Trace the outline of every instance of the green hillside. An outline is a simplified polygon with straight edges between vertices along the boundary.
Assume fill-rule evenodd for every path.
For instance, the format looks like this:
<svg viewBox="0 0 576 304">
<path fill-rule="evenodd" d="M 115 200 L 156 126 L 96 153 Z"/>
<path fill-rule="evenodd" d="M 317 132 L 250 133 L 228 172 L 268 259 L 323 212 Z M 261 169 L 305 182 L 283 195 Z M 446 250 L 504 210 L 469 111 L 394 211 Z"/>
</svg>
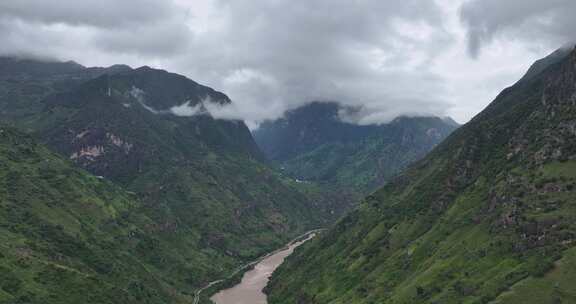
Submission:
<svg viewBox="0 0 576 304">
<path fill-rule="evenodd" d="M 281 178 L 264 163 L 262 155 L 243 122 L 216 120 L 206 114 L 179 116 L 171 112 L 173 108 L 183 105 L 201 108 L 205 99 L 221 103 L 231 102 L 225 95 L 179 75 L 145 67 L 138 69 L 101 77 L 87 82 L 68 92 L 51 95 L 43 101 L 45 109 L 27 121 L 27 125 L 50 147 L 96 175 L 103 176 L 138 194 L 146 205 L 149 216 L 165 223 L 168 231 L 186 231 L 198 237 L 200 245 L 237 258 L 253 258 L 279 245 L 288 238 L 327 222 L 327 218 L 319 208 L 309 208 L 313 202 L 291 185 L 290 180 Z"/>
<path fill-rule="evenodd" d="M 194 238 L 183 234 L 169 236 L 160 229 L 164 223 L 146 216 L 145 207 L 133 193 L 127 192 L 109 182 L 73 167 L 69 161 L 64 160 L 37 143 L 29 137 L 10 128 L 2 127 L 0 131 L 0 246 L 0 303 L 190 303 L 196 284 L 214 270 L 210 263 L 221 263 L 223 269 L 235 262 L 224 255 L 215 260 L 208 250 L 192 250 Z M 219 273 L 215 272 L 209 275 L 215 276 Z"/>
<path fill-rule="evenodd" d="M 548 67 L 538 66 L 529 77 L 502 92 L 490 106 L 466 125 L 455 132 L 424 159 L 415 164 L 383 188 L 366 198 L 362 204 L 321 237 L 302 247 L 275 274 L 269 287 L 270 303 L 331 304 L 372 303 L 576 303 L 575 257 L 576 219 L 576 105 L 573 100 L 576 93 L 576 50 L 560 59 L 548 60 Z"/>
<path fill-rule="evenodd" d="M 387 125 L 378 127 L 377 134 L 365 136 L 361 135 L 353 141 L 335 141 L 322 144 L 308 152 L 300 154 L 295 157 L 281 163 L 285 172 L 302 180 L 311 181 L 335 188 L 339 187 L 349 189 L 359 196 L 363 196 L 367 194 L 381 186 L 413 162 L 421 158 L 454 130 L 456 126 L 434 117 L 411 118 L 401 117 Z"/>
</svg>

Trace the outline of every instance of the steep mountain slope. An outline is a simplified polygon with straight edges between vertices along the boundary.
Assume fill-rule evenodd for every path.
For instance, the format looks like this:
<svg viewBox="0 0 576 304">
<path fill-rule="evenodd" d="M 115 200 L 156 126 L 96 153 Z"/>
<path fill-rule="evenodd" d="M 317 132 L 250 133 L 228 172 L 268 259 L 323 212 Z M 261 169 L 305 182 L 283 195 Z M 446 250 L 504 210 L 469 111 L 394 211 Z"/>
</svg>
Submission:
<svg viewBox="0 0 576 304">
<path fill-rule="evenodd" d="M 455 132 L 424 159 L 413 165 L 400 176 L 366 199 L 361 205 L 320 238 L 306 245 L 283 265 L 270 284 L 270 303 L 576 303 L 575 267 L 576 203 L 576 51 L 572 51 L 562 59 L 540 68 L 541 72 L 503 91 L 489 107 L 467 124 Z"/>
<path fill-rule="evenodd" d="M 144 67 L 138 69 L 103 76 L 85 83 L 71 91 L 52 95 L 45 99 L 45 109 L 28 124 L 48 145 L 94 174 L 103 176 L 139 194 L 149 209 L 149 215 L 164 223 L 167 233 L 189 232 L 199 239 L 199 246 L 235 257 L 251 258 L 279 244 L 295 234 L 320 224 L 325 220 L 317 209 L 310 210 L 311 202 L 263 164 L 261 153 L 243 122 L 216 120 L 204 112 L 204 102 L 223 103 L 231 102 L 224 94 L 198 84 L 180 75 Z"/>
<path fill-rule="evenodd" d="M 561 48 L 557 50 L 548 56 L 536 61 L 529 69 L 526 73 L 520 80 L 520 82 L 528 81 L 537 76 L 541 74 L 544 70 L 550 66 L 558 63 L 568 56 L 572 50 L 572 47 L 564 47 L 566 48 Z"/>
<path fill-rule="evenodd" d="M 454 130 L 458 126 L 454 121 L 434 117 L 398 118 L 388 124 L 362 126 L 342 122 L 339 118 L 339 112 L 344 109 L 336 103 L 323 103 L 315 102 L 287 113 L 285 118 L 272 122 L 265 123 L 258 129 L 254 131 L 255 138 L 259 145 L 267 156 L 278 163 L 287 174 L 301 180 L 317 183 L 330 192 L 337 192 L 339 196 L 349 196 L 348 200 L 354 202 L 383 184 L 413 161 L 422 157 Z"/>
<path fill-rule="evenodd" d="M 210 253 L 194 250 L 194 237 L 184 234 L 168 236 L 161 229 L 164 223 L 147 216 L 146 207 L 132 194 L 103 179 L 98 178 L 73 167 L 71 163 L 38 144 L 28 136 L 5 127 L 0 127 L 0 233 L 0 303 L 179 303 L 190 303 L 199 281 L 211 270 L 213 277 L 219 274 L 208 264 L 213 262 Z M 233 258 L 221 257 L 218 261 L 223 269 L 234 264 Z"/>
</svg>

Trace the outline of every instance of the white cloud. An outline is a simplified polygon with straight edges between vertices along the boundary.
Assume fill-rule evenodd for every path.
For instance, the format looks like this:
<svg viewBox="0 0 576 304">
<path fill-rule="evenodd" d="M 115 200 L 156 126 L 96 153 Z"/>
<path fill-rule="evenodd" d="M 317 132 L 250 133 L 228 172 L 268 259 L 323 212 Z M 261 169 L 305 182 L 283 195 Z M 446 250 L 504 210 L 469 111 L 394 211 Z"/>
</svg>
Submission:
<svg viewBox="0 0 576 304">
<path fill-rule="evenodd" d="M 195 105 L 191 105 L 191 104 L 190 100 L 178 106 L 175 106 L 169 109 L 169 112 L 177 116 L 189 117 L 203 114 L 206 112 L 202 110 L 203 104 L 203 102 L 199 103 Z"/>
</svg>

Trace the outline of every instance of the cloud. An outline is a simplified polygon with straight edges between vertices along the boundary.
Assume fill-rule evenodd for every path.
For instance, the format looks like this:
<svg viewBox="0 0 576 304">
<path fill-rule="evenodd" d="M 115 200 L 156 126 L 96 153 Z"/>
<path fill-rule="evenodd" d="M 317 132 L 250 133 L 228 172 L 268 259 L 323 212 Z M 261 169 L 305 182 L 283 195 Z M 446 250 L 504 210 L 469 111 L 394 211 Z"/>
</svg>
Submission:
<svg viewBox="0 0 576 304">
<path fill-rule="evenodd" d="M 498 0 L 473 0 L 464 3 L 461 12 L 461 18 L 467 28 L 468 36 L 468 48 L 471 56 L 478 57 L 483 46 L 488 45 L 498 38 L 514 40 L 519 40 L 533 47 L 554 44 L 558 47 L 576 40 L 576 20 L 573 15 L 576 10 L 576 2 L 572 0 L 508 0 L 504 1 Z"/>
<path fill-rule="evenodd" d="M 263 120 L 281 117 L 285 111 L 312 101 L 335 101 L 361 109 L 346 119 L 362 124 L 387 122 L 399 115 L 453 115 L 461 122 L 465 122 L 485 106 L 504 87 L 515 82 L 532 62 L 573 37 L 574 23 L 570 15 L 576 8 L 572 0 L 433 0 L 312 0 L 306 1 L 272 0 L 121 0 L 78 1 L 74 0 L 2 0 L 0 4 L 0 54 L 73 60 L 88 66 L 122 63 L 134 66 L 146 65 L 176 72 L 226 93 L 234 101 L 229 107 L 207 103 L 207 110 L 216 118 L 245 120 L 252 126 Z M 182 107 L 177 113 L 195 113 L 194 109 Z M 478 55 L 481 48 L 484 55 L 474 60 L 468 54 Z"/>
<path fill-rule="evenodd" d="M 430 62 L 452 43 L 451 36 L 443 29 L 442 12 L 435 2 L 418 0 L 397 1 L 369 0 L 360 1 L 338 0 L 319 0 L 294 3 L 288 0 L 257 0 L 246 2 L 221 0 L 212 2 L 217 26 L 196 35 L 190 54 L 196 54 L 195 61 L 185 57 L 174 65 L 193 77 L 202 77 L 229 95 L 236 104 L 221 112 L 225 117 L 258 120 L 280 117 L 284 111 L 311 101 L 334 100 L 349 105 L 362 105 L 381 114 L 371 116 L 387 120 L 397 112 L 408 113 L 428 111 L 428 114 L 443 114 L 450 105 L 440 97 L 444 89 L 444 82 L 429 70 Z"/>
<path fill-rule="evenodd" d="M 180 23 L 169 20 L 169 21 L 157 23 L 149 25 L 142 25 L 135 28 L 123 28 L 118 30 L 110 29 L 99 31 L 93 38 L 94 45 L 106 52 L 114 53 L 135 54 L 142 56 L 158 57 L 171 56 L 185 53 L 189 48 L 189 44 L 193 34 L 186 26 Z"/>
<path fill-rule="evenodd" d="M 211 102 L 209 101 L 202 101 L 202 102 L 192 106 L 190 101 L 188 101 L 178 106 L 175 106 L 169 109 L 169 112 L 174 115 L 179 116 L 188 117 L 205 114 L 207 113 L 203 108 L 203 103 L 206 102 Z"/>
<path fill-rule="evenodd" d="M 23 0 L 2 0 L 0 4 L 0 36 L 3 42 L 0 46 L 0 54 L 55 58 L 67 60 L 71 57 L 90 58 L 112 57 L 122 55 L 144 57 L 148 60 L 180 54 L 186 50 L 193 34 L 186 23 L 188 13 L 170 1 L 150 0 L 126 0 L 120 1 L 110 0 L 88 1 L 64 0 L 45 1 Z"/>
<path fill-rule="evenodd" d="M 183 117 L 191 117 L 199 115 L 210 115 L 211 113 L 206 109 L 205 105 L 217 104 L 212 101 L 210 97 L 203 98 L 200 103 L 193 105 L 191 100 L 186 101 L 179 105 L 170 108 L 165 110 L 159 110 L 152 107 L 147 104 L 146 96 L 147 94 L 145 91 L 137 87 L 133 86 L 128 93 L 133 99 L 135 101 L 151 113 L 159 115 L 173 115 Z M 125 104 L 125 106 L 130 107 L 130 104 Z M 216 108 L 213 109 L 217 110 Z"/>
<path fill-rule="evenodd" d="M 40 24 L 64 24 L 74 26 L 91 26 L 101 28 L 122 28 L 128 26 L 157 22 L 172 16 L 176 10 L 176 6 L 168 5 L 169 1 L 145 0 L 107 0 L 89 1 L 67 0 L 41 1 L 33 0 L 4 0 L 0 2 L 0 18 L 10 18 L 28 22 L 34 22 Z"/>
</svg>

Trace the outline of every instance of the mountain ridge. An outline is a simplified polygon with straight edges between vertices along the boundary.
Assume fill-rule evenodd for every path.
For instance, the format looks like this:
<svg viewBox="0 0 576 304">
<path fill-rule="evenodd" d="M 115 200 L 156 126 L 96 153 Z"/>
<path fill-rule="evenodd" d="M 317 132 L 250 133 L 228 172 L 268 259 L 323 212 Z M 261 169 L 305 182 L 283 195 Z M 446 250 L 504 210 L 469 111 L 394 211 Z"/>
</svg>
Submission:
<svg viewBox="0 0 576 304">
<path fill-rule="evenodd" d="M 345 209 L 386 182 L 409 164 L 422 157 L 431 149 L 459 126 L 452 120 L 436 117 L 399 117 L 386 124 L 378 125 L 358 125 L 342 121 L 339 114 L 347 109 L 336 102 L 326 103 L 316 102 L 288 112 L 283 119 L 262 124 L 253 134 L 264 154 L 279 166 L 284 173 L 301 181 L 317 185 L 323 190 L 323 194 L 333 201 L 339 201 Z"/>
</svg>

